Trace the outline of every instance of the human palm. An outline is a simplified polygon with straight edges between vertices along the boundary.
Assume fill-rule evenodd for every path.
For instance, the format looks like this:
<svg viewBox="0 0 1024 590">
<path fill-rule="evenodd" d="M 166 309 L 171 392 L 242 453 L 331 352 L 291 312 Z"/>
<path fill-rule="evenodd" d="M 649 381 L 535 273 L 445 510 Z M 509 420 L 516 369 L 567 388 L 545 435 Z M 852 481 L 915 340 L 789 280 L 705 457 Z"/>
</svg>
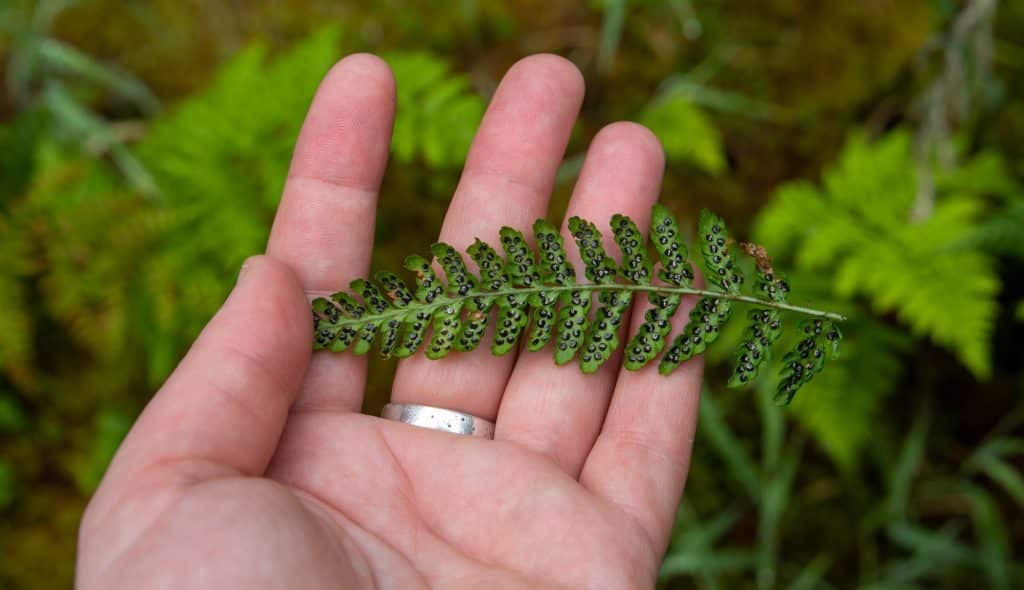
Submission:
<svg viewBox="0 0 1024 590">
<path fill-rule="evenodd" d="M 391 400 L 450 408 L 496 422 L 495 440 L 453 435 L 359 414 L 366 376 L 365 359 L 350 355 L 310 354 L 311 326 L 306 293 L 333 289 L 368 271 L 377 191 L 385 166 L 394 108 L 394 84 L 383 61 L 357 54 L 341 61 L 327 76 L 306 118 L 266 254 L 248 261 L 231 296 L 145 411 L 123 444 L 82 521 L 77 581 L 80 588 L 161 587 L 490 587 L 639 588 L 652 586 L 671 528 L 688 463 L 701 371 L 699 359 L 666 378 L 649 369 L 620 373 L 616 356 L 594 375 L 552 364 L 550 351 L 493 357 L 484 349 L 432 361 L 416 355 L 399 363 Z M 584 92 L 581 77 L 571 64 L 554 56 L 534 56 L 517 63 L 504 78 L 478 131 L 440 237 L 462 249 L 478 236 L 487 241 L 503 224 L 526 229 L 547 211 L 548 197 Z M 594 138 L 569 205 L 569 213 L 598 220 L 622 211 L 644 226 L 659 189 L 663 162 L 658 142 L 641 126 L 617 122 Z"/>
</svg>

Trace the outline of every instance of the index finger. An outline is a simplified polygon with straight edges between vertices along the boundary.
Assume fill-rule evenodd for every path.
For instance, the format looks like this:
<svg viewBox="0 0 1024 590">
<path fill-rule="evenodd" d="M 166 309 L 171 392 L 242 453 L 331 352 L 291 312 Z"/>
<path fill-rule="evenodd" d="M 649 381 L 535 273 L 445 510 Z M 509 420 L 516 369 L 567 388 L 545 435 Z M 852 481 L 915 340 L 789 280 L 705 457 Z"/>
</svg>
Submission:
<svg viewBox="0 0 1024 590">
<path fill-rule="evenodd" d="M 367 54 L 355 54 L 342 59 L 325 77 L 312 103 L 296 146 L 289 175 L 273 226 L 267 250 L 268 255 L 285 262 L 295 271 L 304 289 L 316 291 L 337 291 L 368 272 L 374 237 L 375 215 L 379 188 L 387 162 L 394 114 L 395 84 L 389 68 L 380 58 Z M 356 411 L 361 407 L 366 375 L 366 358 L 352 355 L 325 354 L 312 356 L 301 392 L 293 407 L 293 411 L 312 410 Z"/>
</svg>

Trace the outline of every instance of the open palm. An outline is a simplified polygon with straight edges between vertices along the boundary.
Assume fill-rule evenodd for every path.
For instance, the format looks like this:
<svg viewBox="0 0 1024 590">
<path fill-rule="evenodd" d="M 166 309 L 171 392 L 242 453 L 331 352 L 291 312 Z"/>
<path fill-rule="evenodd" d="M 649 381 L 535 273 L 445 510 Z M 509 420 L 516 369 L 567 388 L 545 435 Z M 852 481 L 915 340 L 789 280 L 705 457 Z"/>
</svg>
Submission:
<svg viewBox="0 0 1024 590">
<path fill-rule="evenodd" d="M 695 421 L 702 362 L 695 360 L 667 378 L 651 367 L 635 372 L 619 371 L 617 355 L 593 376 L 553 364 L 550 351 L 493 357 L 485 347 L 432 362 L 418 355 L 400 362 L 391 399 L 464 411 L 496 422 L 495 441 L 442 433 L 360 414 L 366 375 L 365 358 L 310 352 L 311 324 L 306 292 L 336 289 L 368 271 L 378 188 L 385 168 L 394 111 L 394 83 L 385 63 L 370 55 L 352 55 L 333 67 L 318 92 L 301 133 L 266 255 L 247 261 L 235 290 L 128 434 L 82 522 L 77 576 L 79 588 L 282 587 L 452 588 L 481 587 L 644 588 L 653 585 L 685 478 Z M 562 58 L 543 55 L 526 58 L 511 68 L 497 90 L 472 147 L 441 232 L 441 239 L 463 250 L 476 237 L 492 241 L 503 224 L 526 230 L 547 212 L 549 194 L 584 92 L 580 73 Z M 601 221 L 618 212 L 630 215 L 643 230 L 660 187 L 663 159 L 657 140 L 640 125 L 616 122 L 594 137 L 567 213 Z M 635 326 L 647 302 L 640 302 L 632 312 Z"/>
</svg>

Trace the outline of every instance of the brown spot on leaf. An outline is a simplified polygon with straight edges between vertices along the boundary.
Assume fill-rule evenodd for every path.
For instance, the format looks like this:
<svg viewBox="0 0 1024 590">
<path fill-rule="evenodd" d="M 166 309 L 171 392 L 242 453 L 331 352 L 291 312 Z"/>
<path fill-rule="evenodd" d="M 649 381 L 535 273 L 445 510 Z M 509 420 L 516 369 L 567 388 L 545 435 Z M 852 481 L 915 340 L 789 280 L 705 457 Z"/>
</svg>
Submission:
<svg viewBox="0 0 1024 590">
<path fill-rule="evenodd" d="M 767 274 L 774 274 L 769 254 L 763 246 L 749 242 L 742 242 L 741 246 L 745 253 L 754 259 L 760 271 Z"/>
</svg>

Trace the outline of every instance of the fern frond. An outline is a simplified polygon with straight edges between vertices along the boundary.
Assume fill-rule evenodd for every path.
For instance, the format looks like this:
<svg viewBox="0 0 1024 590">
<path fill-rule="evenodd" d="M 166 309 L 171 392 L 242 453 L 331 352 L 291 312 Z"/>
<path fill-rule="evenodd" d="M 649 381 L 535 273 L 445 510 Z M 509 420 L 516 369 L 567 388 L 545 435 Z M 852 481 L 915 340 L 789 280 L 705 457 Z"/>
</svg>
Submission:
<svg viewBox="0 0 1024 590">
<path fill-rule="evenodd" d="M 611 290 L 603 290 L 598 293 L 598 299 L 600 304 L 586 334 L 581 355 L 581 368 L 584 373 L 593 373 L 608 359 L 619 344 L 618 337 L 619 328 L 632 300 L 632 293 L 627 291 Z M 616 277 L 619 273 L 618 266 L 606 253 L 601 243 L 601 235 L 594 224 L 574 216 L 569 221 L 569 229 L 577 243 L 585 266 L 585 273 L 588 279 L 599 285 L 614 285 Z M 633 223 L 623 217 L 622 222 L 628 224 Z"/>
<path fill-rule="evenodd" d="M 25 290 L 22 284 L 22 276 L 28 273 L 28 264 L 24 261 L 32 259 L 26 253 L 26 243 L 17 228 L 10 224 L 4 214 L 0 212 L 0 264 L 5 270 L 0 276 L 0 367 L 27 356 L 31 350 L 31 317 L 27 311 Z"/>
<path fill-rule="evenodd" d="M 689 322 L 681 335 L 675 339 L 659 365 L 659 373 L 670 374 L 683 362 L 703 352 L 717 338 L 720 327 L 730 318 L 732 301 L 711 296 L 703 296 L 689 314 Z M 705 280 L 727 293 L 738 294 L 743 278 L 735 264 L 724 222 L 711 212 L 703 210 L 699 220 L 699 237 L 705 272 Z"/>
<path fill-rule="evenodd" d="M 758 276 L 753 295 L 741 294 L 743 279 L 723 220 L 704 210 L 699 223 L 702 260 L 710 290 L 692 287 L 693 272 L 678 224 L 666 208 L 656 204 L 652 216 L 651 242 L 659 257 L 656 265 L 649 257 L 647 239 L 631 219 L 623 215 L 612 216 L 611 227 L 623 264 L 616 263 L 603 247 L 601 233 L 592 222 L 573 216 L 567 226 L 578 248 L 588 282 L 580 284 L 565 252 L 562 236 L 552 224 L 540 219 L 532 226 L 537 249 L 531 248 L 522 232 L 505 226 L 499 232 L 503 255 L 479 238 L 466 250 L 480 272 L 475 276 L 454 246 L 440 242 L 431 247 L 434 261 L 418 255 L 407 257 L 405 267 L 416 274 L 416 289 L 410 290 L 396 274 L 378 271 L 373 280 L 356 279 L 348 291 L 314 299 L 312 306 L 315 329 L 314 349 L 365 354 L 377 340 L 383 356 L 407 357 L 423 347 L 429 359 L 442 359 L 453 350 L 470 351 L 482 343 L 493 307 L 497 309 L 497 323 L 491 349 L 498 356 L 515 349 L 526 331 L 527 350 L 538 351 L 552 344 L 556 364 L 564 364 L 578 356 L 583 373 L 595 372 L 619 349 L 621 326 L 635 294 L 646 293 L 651 306 L 633 339 L 626 346 L 625 368 L 638 371 L 660 355 L 670 331 L 670 321 L 685 294 L 699 296 L 687 326 L 662 356 L 658 371 L 669 375 L 684 361 L 704 351 L 715 339 L 735 304 L 754 305 L 732 384 L 737 385 L 752 381 L 781 331 L 781 314 L 787 311 L 809 316 L 804 341 L 785 358 L 779 398 L 787 404 L 797 390 L 823 368 L 826 349 L 834 353 L 841 336 L 836 324 L 844 319 L 838 314 L 791 305 L 785 301 L 790 287 L 774 273 L 764 248 L 744 243 L 744 251 L 758 262 Z M 599 302 L 591 319 L 591 296 L 596 293 Z M 434 262 L 444 271 L 445 281 L 434 271 Z"/>
<path fill-rule="evenodd" d="M 775 398 L 776 402 L 782 405 L 789 404 L 799 388 L 810 381 L 816 374 L 821 372 L 827 358 L 836 358 L 838 354 L 838 345 L 842 335 L 835 323 L 830 320 L 817 318 L 804 320 L 801 325 L 804 337 L 794 349 L 787 353 L 783 359 L 783 367 Z"/>
<path fill-rule="evenodd" d="M 544 220 L 538 220 L 534 225 L 534 234 L 539 250 L 540 277 L 541 283 L 562 286 L 573 283 L 576 272 L 568 262 L 561 235 L 555 227 Z M 571 295 L 567 292 L 557 294 L 537 293 L 533 301 L 533 312 L 530 320 L 531 328 L 527 349 L 534 352 L 542 349 L 554 337 L 556 322 L 556 305 L 561 302 L 565 307 Z M 564 348 L 568 350 L 568 343 Z"/>
<path fill-rule="evenodd" d="M 688 98 L 680 94 L 671 94 L 652 103 L 639 113 L 638 121 L 652 130 L 664 146 L 666 157 L 672 162 L 685 163 L 711 174 L 718 174 L 726 168 L 727 164 L 721 135 L 708 114 Z"/>
<path fill-rule="evenodd" d="M 1024 201 L 1010 204 L 980 225 L 964 239 L 954 245 L 954 250 L 979 250 L 993 255 L 1024 260 Z"/>
<path fill-rule="evenodd" d="M 738 350 L 733 373 L 728 383 L 729 387 L 737 387 L 751 382 L 758 374 L 762 366 L 771 356 L 772 346 L 782 334 L 782 315 L 778 309 L 754 309 L 747 312 L 750 323 L 744 332 L 745 337 Z M 751 244 L 745 244 L 745 251 L 757 260 L 757 277 L 755 283 L 755 292 L 759 292 L 772 301 L 785 303 L 789 289 L 788 283 L 776 275 L 766 251 L 761 247 Z"/>
<path fill-rule="evenodd" d="M 669 321 L 676 311 L 681 301 L 680 294 L 663 294 L 652 292 L 647 295 L 653 307 L 645 312 L 644 319 L 636 334 L 627 347 L 625 365 L 628 370 L 638 370 L 656 357 L 664 347 L 666 339 L 671 329 Z M 660 266 L 658 277 L 667 284 L 678 287 L 689 287 L 694 277 L 692 268 L 687 260 L 688 251 L 681 238 L 681 234 L 674 218 L 664 206 L 656 204 L 652 213 L 652 241 L 659 256 Z"/>
<path fill-rule="evenodd" d="M 434 168 L 458 168 L 464 161 L 472 139 L 483 115 L 486 104 L 483 98 L 473 90 L 468 76 L 451 72 L 451 66 L 447 61 L 431 54 L 418 52 L 409 53 L 397 52 L 384 55 L 397 79 L 397 102 L 400 106 L 395 119 L 391 146 L 398 161 L 409 162 L 420 159 Z"/>
<path fill-rule="evenodd" d="M 984 200 L 975 192 L 945 191 L 941 185 L 933 214 L 926 220 L 909 223 L 917 188 L 911 142 L 907 133 L 895 131 L 873 142 L 858 134 L 849 139 L 837 164 L 826 170 L 821 186 L 803 181 L 783 185 L 755 223 L 755 236 L 778 256 L 792 258 L 795 269 L 833 277 L 832 291 L 846 300 L 864 296 L 879 313 L 893 313 L 915 332 L 952 351 L 980 379 L 991 375 L 991 340 L 999 306 L 997 296 L 1001 286 L 993 258 L 978 240 L 979 219 L 984 210 Z M 1006 221 L 1010 231 L 1000 227 L 990 233 L 1012 233 L 1013 220 Z"/>
<path fill-rule="evenodd" d="M 888 396 L 895 392 L 906 368 L 905 355 L 912 343 L 912 338 L 900 330 L 870 319 L 852 318 L 843 326 L 843 357 L 829 365 L 829 369 L 805 387 L 791 407 L 792 415 L 840 468 L 849 473 L 866 454 L 865 450 L 876 441 L 878 425 Z"/>
</svg>

